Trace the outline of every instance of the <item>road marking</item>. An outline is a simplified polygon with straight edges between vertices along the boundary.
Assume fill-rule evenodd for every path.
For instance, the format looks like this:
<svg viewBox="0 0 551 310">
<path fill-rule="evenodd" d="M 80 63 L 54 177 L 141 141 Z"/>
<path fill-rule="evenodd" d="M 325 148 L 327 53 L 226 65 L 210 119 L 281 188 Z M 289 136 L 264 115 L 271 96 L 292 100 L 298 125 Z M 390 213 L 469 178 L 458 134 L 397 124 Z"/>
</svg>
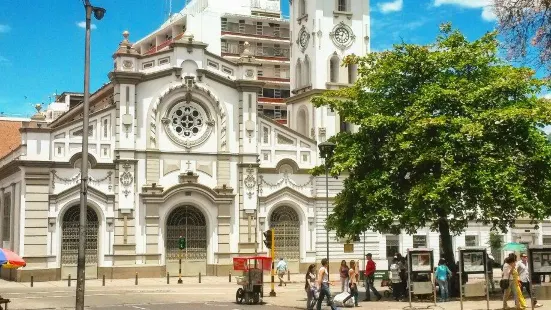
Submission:
<svg viewBox="0 0 551 310">
<path fill-rule="evenodd" d="M 144 310 L 149 310 L 146 308 L 144 308 L 136 306 L 130 306 L 133 308 Z"/>
</svg>

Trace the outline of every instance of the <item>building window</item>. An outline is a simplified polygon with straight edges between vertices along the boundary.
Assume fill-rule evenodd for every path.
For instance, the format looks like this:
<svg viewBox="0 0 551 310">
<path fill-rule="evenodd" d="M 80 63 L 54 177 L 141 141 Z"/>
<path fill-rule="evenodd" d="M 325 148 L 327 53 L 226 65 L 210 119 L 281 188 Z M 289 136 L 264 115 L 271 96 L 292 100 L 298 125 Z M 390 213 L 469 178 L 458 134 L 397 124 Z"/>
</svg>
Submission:
<svg viewBox="0 0 551 310">
<path fill-rule="evenodd" d="M 551 235 L 544 235 L 543 238 L 543 245 L 551 245 Z"/>
<path fill-rule="evenodd" d="M 349 5 L 348 7 L 349 1 L 347 0 L 337 0 L 337 10 L 342 12 L 349 11 L 350 11 Z"/>
<path fill-rule="evenodd" d="M 305 57 L 305 58 L 303 70 L 303 80 L 302 85 L 305 86 L 309 86 L 310 84 L 310 64 L 308 56 Z"/>
<path fill-rule="evenodd" d="M 11 239 L 10 219 L 11 217 L 11 194 L 9 193 L 4 195 L 4 208 L 2 225 L 3 227 L 3 241 L 10 241 Z"/>
<path fill-rule="evenodd" d="M 350 64 L 347 66 L 348 72 L 348 82 L 349 84 L 353 84 L 356 82 L 357 78 L 357 65 L 355 64 Z"/>
<path fill-rule="evenodd" d="M 306 13 L 306 0 L 299 0 L 299 17 L 301 17 L 305 15 Z"/>
<path fill-rule="evenodd" d="M 474 247 L 474 246 L 478 246 L 478 236 L 474 235 L 466 235 L 465 238 L 465 246 Z"/>
<path fill-rule="evenodd" d="M 297 118 L 297 132 L 305 136 L 308 136 L 308 116 L 307 112 L 305 108 L 301 108 L 299 112 Z"/>
<path fill-rule="evenodd" d="M 298 89 L 300 89 L 302 86 L 302 77 L 301 79 L 302 71 L 302 66 L 301 61 L 299 58 L 296 65 L 296 73 L 295 71 L 296 79 L 296 83 L 295 87 Z"/>
<path fill-rule="evenodd" d="M 329 68 L 330 72 L 329 71 L 330 77 L 330 82 L 335 83 L 337 83 L 339 80 L 339 73 L 340 67 L 339 69 L 340 61 L 340 60 L 338 56 L 337 55 L 333 55 L 330 60 L 330 64 Z"/>
<path fill-rule="evenodd" d="M 397 235 L 387 235 L 386 238 L 386 257 L 388 258 L 392 258 L 397 254 L 400 252 L 399 241 L 399 236 Z"/>
<path fill-rule="evenodd" d="M 106 139 L 108 135 L 108 120 L 106 119 L 104 119 L 103 134 L 103 135 Z"/>
<path fill-rule="evenodd" d="M 268 144 L 269 142 L 269 128 L 265 127 L 263 127 L 263 143 Z"/>
<path fill-rule="evenodd" d="M 414 235 L 413 238 L 413 248 L 426 248 L 427 246 L 427 236 L 425 235 Z"/>
</svg>

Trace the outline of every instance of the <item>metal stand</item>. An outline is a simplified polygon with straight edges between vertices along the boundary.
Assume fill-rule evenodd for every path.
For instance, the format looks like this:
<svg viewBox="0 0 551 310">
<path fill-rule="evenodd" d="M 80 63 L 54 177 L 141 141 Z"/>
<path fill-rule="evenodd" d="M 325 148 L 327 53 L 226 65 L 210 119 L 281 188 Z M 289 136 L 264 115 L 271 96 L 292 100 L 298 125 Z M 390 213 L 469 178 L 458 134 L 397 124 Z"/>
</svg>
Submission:
<svg viewBox="0 0 551 310">
<path fill-rule="evenodd" d="M 407 265 L 408 263 L 408 277 L 407 284 L 409 299 L 409 309 L 414 309 L 412 306 L 412 295 L 411 276 L 411 256 L 408 249 L 407 255 L 408 259 Z"/>
<path fill-rule="evenodd" d="M 462 259 L 460 256 L 459 261 L 459 282 L 460 300 L 460 309 L 463 310 L 463 291 L 462 274 Z M 462 255 L 461 253 L 460 251 L 460 255 Z"/>
</svg>

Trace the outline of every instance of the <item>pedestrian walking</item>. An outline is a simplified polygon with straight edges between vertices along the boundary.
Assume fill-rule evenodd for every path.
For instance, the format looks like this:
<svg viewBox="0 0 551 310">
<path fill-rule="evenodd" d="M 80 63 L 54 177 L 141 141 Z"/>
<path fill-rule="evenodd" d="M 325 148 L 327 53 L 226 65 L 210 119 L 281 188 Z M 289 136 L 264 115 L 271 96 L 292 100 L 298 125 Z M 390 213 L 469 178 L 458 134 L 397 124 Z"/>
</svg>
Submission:
<svg viewBox="0 0 551 310">
<path fill-rule="evenodd" d="M 283 279 L 287 271 L 287 264 L 282 257 L 280 259 L 276 267 L 276 269 L 278 276 L 280 282 L 278 286 L 282 286 L 284 283 L 286 287 L 286 284 Z"/>
<path fill-rule="evenodd" d="M 315 264 L 311 264 L 308 269 L 305 276 L 306 283 L 305 284 L 305 290 L 307 294 L 307 310 L 314 310 L 314 307 L 316 303 L 316 295 L 315 297 L 317 290 L 316 283 Z"/>
<path fill-rule="evenodd" d="M 503 297 L 503 308 L 508 309 L 507 301 L 512 294 L 513 296 L 517 310 L 518 309 L 526 309 L 526 302 L 523 296 L 519 283 L 520 279 L 516 266 L 516 255 L 512 254 L 507 257 L 503 266 L 503 274 L 502 279 L 500 285 L 504 292 Z"/>
<path fill-rule="evenodd" d="M 390 277 L 393 297 L 395 301 L 399 301 L 401 299 L 402 295 L 402 281 L 400 276 L 401 268 L 399 260 L 397 256 L 395 256 L 390 267 Z"/>
<path fill-rule="evenodd" d="M 331 299 L 331 295 L 329 278 L 328 273 L 328 262 L 327 258 L 323 258 L 321 262 L 322 266 L 319 268 L 317 279 L 319 291 L 319 297 L 317 301 L 317 310 L 321 310 L 322 302 L 326 296 L 328 304 L 332 310 L 336 310 Z"/>
<path fill-rule="evenodd" d="M 519 274 L 519 276 L 521 283 L 521 292 L 522 292 L 524 288 L 525 288 L 531 300 L 531 301 L 534 305 L 534 307 L 541 307 L 542 305 L 538 303 L 537 302 L 536 298 L 532 295 L 531 284 L 528 266 L 527 256 L 524 252 L 521 255 L 521 260 L 516 263 L 516 267 Z"/>
<path fill-rule="evenodd" d="M 349 283 L 349 268 L 347 265 L 346 260 L 342 260 L 341 263 L 340 269 L 339 270 L 341 282 L 341 292 L 347 292 L 350 290 L 348 289 Z"/>
<path fill-rule="evenodd" d="M 366 265 L 365 274 L 365 283 L 366 295 L 364 301 L 370 301 L 370 289 L 376 297 L 378 302 L 382 297 L 381 294 L 378 292 L 374 285 L 374 278 L 376 269 L 376 265 L 374 261 L 372 259 L 372 254 L 368 253 L 366 256 L 367 261 Z"/>
<path fill-rule="evenodd" d="M 358 302 L 359 293 L 357 285 L 357 283 L 359 275 L 356 270 L 357 268 L 354 260 L 350 260 L 350 266 L 348 275 L 349 283 L 349 289 L 350 295 L 343 300 L 343 304 L 347 305 L 346 304 L 346 303 L 350 298 L 354 297 L 354 305 L 355 307 L 359 307 Z"/>
<path fill-rule="evenodd" d="M 488 288 L 492 287 L 491 288 L 491 289 L 492 294 L 495 290 L 495 286 L 493 278 L 493 274 L 494 258 L 491 254 L 487 254 L 487 266 Z"/>
<path fill-rule="evenodd" d="M 443 302 L 449 301 L 449 278 L 452 274 L 450 270 L 446 265 L 446 261 L 442 257 L 439 261 L 438 267 L 436 268 L 435 275 L 439 287 L 440 295 L 440 300 Z"/>
</svg>

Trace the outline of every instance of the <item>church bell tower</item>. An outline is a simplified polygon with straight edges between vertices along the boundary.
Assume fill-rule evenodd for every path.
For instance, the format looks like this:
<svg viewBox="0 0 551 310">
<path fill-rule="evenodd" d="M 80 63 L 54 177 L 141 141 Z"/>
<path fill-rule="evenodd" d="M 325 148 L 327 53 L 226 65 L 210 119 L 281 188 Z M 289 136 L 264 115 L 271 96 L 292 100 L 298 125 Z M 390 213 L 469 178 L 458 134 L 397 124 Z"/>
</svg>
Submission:
<svg viewBox="0 0 551 310">
<path fill-rule="evenodd" d="M 355 82 L 357 75 L 357 66 L 342 66 L 343 59 L 349 55 L 364 55 L 370 52 L 370 31 L 369 0 L 290 0 L 291 50 L 291 87 L 292 97 L 287 100 L 288 121 L 289 127 L 308 137 L 321 142 L 341 131 L 351 129 L 336 113 L 325 107 L 314 108 L 311 102 L 312 96 L 319 94 L 325 90 L 346 87 Z"/>
</svg>

